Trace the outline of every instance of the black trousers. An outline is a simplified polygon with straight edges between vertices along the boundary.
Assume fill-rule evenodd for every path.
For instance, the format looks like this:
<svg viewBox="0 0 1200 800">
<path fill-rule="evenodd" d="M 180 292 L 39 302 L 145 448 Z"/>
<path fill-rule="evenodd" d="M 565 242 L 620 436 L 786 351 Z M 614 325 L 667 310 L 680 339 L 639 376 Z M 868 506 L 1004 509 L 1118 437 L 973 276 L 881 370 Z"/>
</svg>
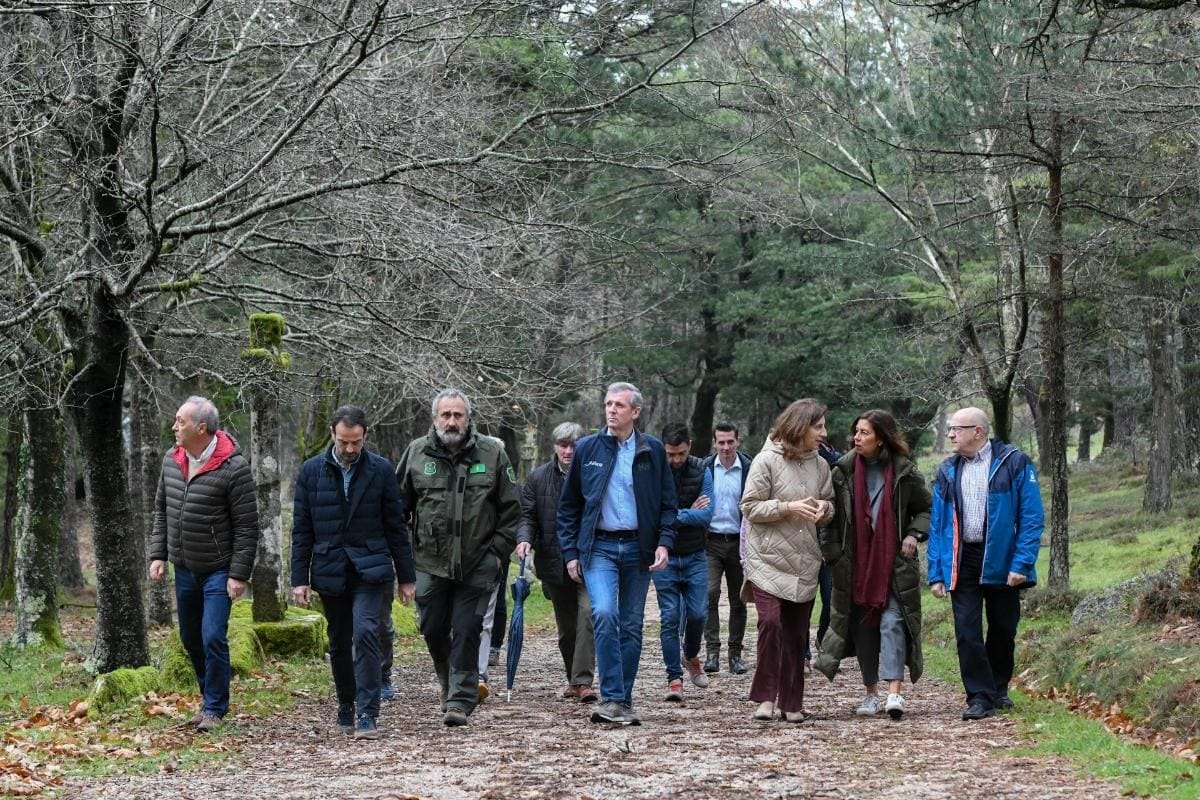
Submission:
<svg viewBox="0 0 1200 800">
<path fill-rule="evenodd" d="M 723 576 L 729 601 L 728 647 L 730 656 L 740 658 L 743 648 L 743 640 L 747 619 L 747 605 L 740 597 L 744 575 L 739 553 L 740 539 L 738 535 L 722 535 L 708 534 L 706 541 L 706 549 L 708 569 L 708 611 L 704 632 L 707 656 L 719 655 L 721 647 L 719 607 Z"/>
<path fill-rule="evenodd" d="M 352 581 L 345 594 L 337 595 L 320 593 L 321 601 L 328 624 L 330 664 L 340 708 L 355 708 L 358 714 L 375 718 L 379 713 L 382 649 L 380 639 L 380 621 L 391 592 L 391 584 L 368 584 Z"/>
<path fill-rule="evenodd" d="M 1014 668 L 1015 638 L 1020 618 L 1020 603 L 1019 588 L 1003 585 L 984 585 L 960 580 L 958 587 L 950 593 L 954 618 L 960 671 L 968 702 L 979 701 L 989 708 L 994 707 L 999 697 L 1007 695 Z M 985 614 L 987 622 L 986 639 L 983 626 Z"/>
</svg>

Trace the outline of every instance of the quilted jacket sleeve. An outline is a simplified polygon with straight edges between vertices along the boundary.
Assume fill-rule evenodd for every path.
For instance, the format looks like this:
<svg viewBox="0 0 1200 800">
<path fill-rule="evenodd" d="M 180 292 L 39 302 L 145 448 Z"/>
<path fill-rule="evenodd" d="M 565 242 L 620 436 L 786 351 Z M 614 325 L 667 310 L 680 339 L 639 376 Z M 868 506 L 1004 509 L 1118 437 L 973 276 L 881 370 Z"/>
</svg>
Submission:
<svg viewBox="0 0 1200 800">
<path fill-rule="evenodd" d="M 256 555 L 260 530 L 257 505 L 256 489 L 249 464 L 244 458 L 238 458 L 228 489 L 228 499 L 233 532 L 233 549 L 229 572 L 229 578 L 247 582 L 251 576 Z"/>
</svg>

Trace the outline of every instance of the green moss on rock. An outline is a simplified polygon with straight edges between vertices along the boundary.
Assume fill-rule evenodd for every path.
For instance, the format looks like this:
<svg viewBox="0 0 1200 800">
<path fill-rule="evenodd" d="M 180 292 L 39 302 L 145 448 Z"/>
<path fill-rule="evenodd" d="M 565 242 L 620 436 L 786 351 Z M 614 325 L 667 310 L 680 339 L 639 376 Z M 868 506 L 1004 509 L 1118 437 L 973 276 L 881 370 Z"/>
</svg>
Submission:
<svg viewBox="0 0 1200 800">
<path fill-rule="evenodd" d="M 233 605 L 228 630 L 231 667 L 234 675 L 248 675 L 264 663 L 265 658 L 263 648 L 254 629 L 250 616 L 251 602 L 239 601 Z M 194 671 L 180 639 L 178 629 L 173 629 L 165 643 L 161 666 L 164 686 L 177 690 L 187 691 L 194 690 L 196 683 Z"/>
<path fill-rule="evenodd" d="M 179 635 L 178 629 L 173 629 L 164 644 L 163 656 L 161 666 L 162 681 L 164 688 L 180 691 L 194 691 L 197 685 L 194 671 L 190 660 L 183 648 Z"/>
<path fill-rule="evenodd" d="M 287 657 L 298 655 L 319 658 L 323 656 L 327 646 L 327 623 L 322 615 L 309 612 L 303 616 L 294 616 L 289 614 L 283 622 L 272 622 L 254 623 L 253 628 L 265 653 L 272 656 Z"/>
<path fill-rule="evenodd" d="M 94 683 L 89 699 L 89 713 L 102 711 L 115 706 L 123 705 L 136 698 L 152 691 L 158 691 L 161 687 L 161 676 L 158 670 L 151 666 L 137 668 L 124 668 L 100 675 Z"/>
<path fill-rule="evenodd" d="M 253 628 L 253 623 L 245 623 L 236 625 L 231 624 L 228 633 L 231 666 L 234 675 L 247 676 L 264 663 L 265 659 L 263 648 Z"/>
<path fill-rule="evenodd" d="M 392 618 L 397 636 L 416 636 L 419 632 L 415 609 L 415 604 L 405 605 L 395 600 L 392 605 Z"/>
</svg>

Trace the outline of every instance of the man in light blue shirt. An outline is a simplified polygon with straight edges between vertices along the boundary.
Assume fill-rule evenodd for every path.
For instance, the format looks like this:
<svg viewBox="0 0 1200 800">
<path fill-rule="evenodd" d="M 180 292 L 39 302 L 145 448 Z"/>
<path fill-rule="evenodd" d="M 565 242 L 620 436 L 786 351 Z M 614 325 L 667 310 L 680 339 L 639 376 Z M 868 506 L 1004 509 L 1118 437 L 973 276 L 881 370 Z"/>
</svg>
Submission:
<svg viewBox="0 0 1200 800">
<path fill-rule="evenodd" d="M 606 430 L 578 441 L 557 508 L 557 532 L 569 578 L 585 583 L 590 599 L 601 702 L 591 714 L 591 721 L 632 725 L 641 724 L 632 707 L 632 693 L 641 653 L 643 617 L 651 570 L 661 570 L 667 565 L 669 550 L 675 542 L 676 499 L 673 476 L 661 441 L 634 429 L 642 406 L 642 394 L 630 383 L 614 383 L 608 387 L 605 400 Z"/>
</svg>

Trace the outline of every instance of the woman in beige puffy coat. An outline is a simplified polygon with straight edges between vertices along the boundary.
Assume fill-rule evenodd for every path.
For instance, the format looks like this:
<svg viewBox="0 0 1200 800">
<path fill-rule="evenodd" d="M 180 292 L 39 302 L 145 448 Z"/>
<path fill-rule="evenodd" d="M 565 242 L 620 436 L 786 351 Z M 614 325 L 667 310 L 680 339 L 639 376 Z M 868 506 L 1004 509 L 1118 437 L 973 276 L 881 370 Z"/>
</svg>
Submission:
<svg viewBox="0 0 1200 800">
<path fill-rule="evenodd" d="M 826 407 L 811 398 L 794 401 L 778 417 L 765 446 L 752 463 L 740 504 L 743 516 L 749 521 L 746 542 L 744 595 L 752 593 L 758 616 L 757 664 L 749 698 L 759 703 L 753 718 L 771 721 L 777 709 L 787 722 L 802 722 L 809 718 L 803 707 L 805 653 L 808 646 L 810 618 L 817 589 L 821 555 L 815 527 L 828 522 L 833 514 L 831 473 L 827 462 L 817 454 L 817 444 L 825 434 Z"/>
</svg>

